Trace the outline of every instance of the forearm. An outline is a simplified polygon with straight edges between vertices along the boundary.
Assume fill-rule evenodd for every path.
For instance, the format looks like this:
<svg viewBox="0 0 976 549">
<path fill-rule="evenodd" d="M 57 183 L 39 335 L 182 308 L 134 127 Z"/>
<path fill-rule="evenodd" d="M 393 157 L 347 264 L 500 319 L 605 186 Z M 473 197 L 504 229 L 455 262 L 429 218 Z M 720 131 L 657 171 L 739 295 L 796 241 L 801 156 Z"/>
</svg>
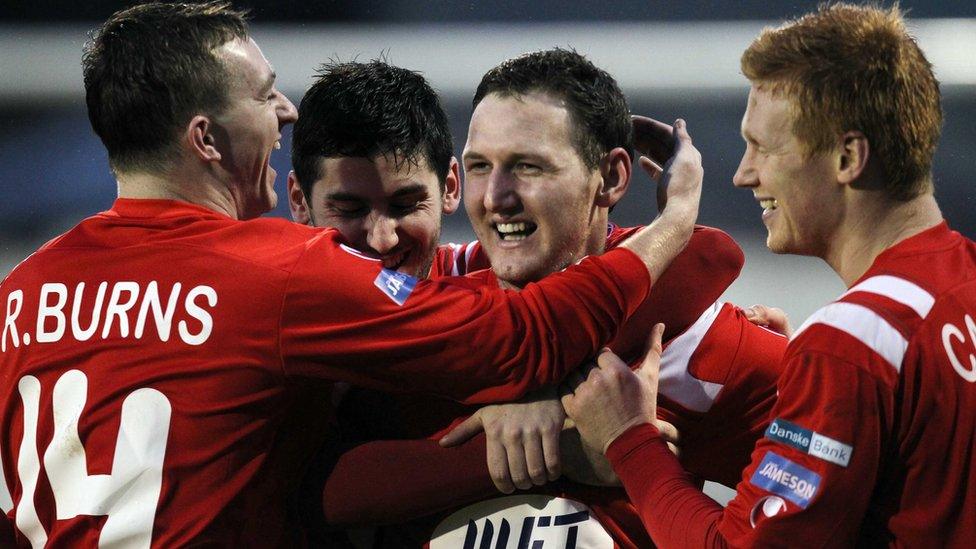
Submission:
<svg viewBox="0 0 976 549">
<path fill-rule="evenodd" d="M 685 202 L 669 205 L 654 222 L 638 231 L 619 246 L 631 250 L 642 260 L 652 280 L 657 281 L 672 262 L 685 247 L 692 236 L 697 209 L 697 199 L 692 205 Z"/>
<path fill-rule="evenodd" d="M 658 546 L 665 549 L 678 548 L 727 547 L 727 543 L 717 529 L 723 512 L 722 507 L 698 489 L 689 473 L 685 472 L 655 428 L 647 423 L 628 430 L 609 446 L 607 456 L 641 517 L 646 529 Z"/>
</svg>

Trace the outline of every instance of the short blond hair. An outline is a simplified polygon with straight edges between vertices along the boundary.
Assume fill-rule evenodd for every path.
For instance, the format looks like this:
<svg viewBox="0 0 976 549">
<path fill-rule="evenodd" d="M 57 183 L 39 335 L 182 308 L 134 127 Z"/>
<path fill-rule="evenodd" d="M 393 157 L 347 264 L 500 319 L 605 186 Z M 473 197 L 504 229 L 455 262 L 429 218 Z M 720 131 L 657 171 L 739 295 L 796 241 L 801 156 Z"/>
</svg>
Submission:
<svg viewBox="0 0 976 549">
<path fill-rule="evenodd" d="M 854 130 L 864 133 L 870 144 L 872 155 L 879 160 L 886 179 L 886 193 L 895 200 L 908 200 L 932 189 L 931 172 L 932 160 L 941 130 L 942 116 L 939 86 L 930 64 L 907 29 L 898 4 L 886 9 L 873 6 L 857 6 L 842 3 L 822 6 L 815 12 L 776 28 L 765 28 L 742 55 L 741 68 L 746 77 L 755 84 L 768 84 L 774 93 L 781 93 L 792 100 L 794 115 L 793 132 L 806 146 L 808 155 L 824 153 L 836 146 L 837 135 Z"/>
</svg>

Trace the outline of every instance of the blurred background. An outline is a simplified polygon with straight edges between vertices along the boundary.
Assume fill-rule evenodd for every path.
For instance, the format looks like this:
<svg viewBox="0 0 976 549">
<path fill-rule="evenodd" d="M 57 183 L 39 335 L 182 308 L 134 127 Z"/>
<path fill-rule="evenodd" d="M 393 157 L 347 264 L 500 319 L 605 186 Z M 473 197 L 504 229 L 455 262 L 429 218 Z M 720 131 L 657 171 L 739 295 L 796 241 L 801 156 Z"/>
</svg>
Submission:
<svg viewBox="0 0 976 549">
<path fill-rule="evenodd" d="M 366 60 L 383 55 L 396 64 L 422 72 L 439 92 L 451 119 L 458 153 L 464 145 L 473 92 L 485 71 L 505 59 L 524 52 L 556 46 L 576 48 L 617 78 L 634 112 L 669 121 L 683 117 L 704 157 L 706 180 L 700 222 L 729 231 L 748 253 L 744 274 L 726 297 L 745 306 L 759 301 L 784 307 L 797 324 L 843 288 L 822 262 L 808 258 L 776 257 L 765 250 L 760 211 L 750 192 L 733 188 L 730 181 L 743 150 L 738 128 L 749 87 L 737 64 L 740 54 L 762 28 L 815 9 L 816 1 L 772 0 L 663 2 L 644 0 L 570 1 L 562 0 L 510 1 L 339 0 L 309 1 L 237 2 L 253 11 L 253 35 L 279 74 L 279 86 L 297 105 L 316 68 L 327 59 Z M 110 207 L 116 189 L 103 148 L 90 128 L 85 111 L 80 59 L 88 31 L 129 2 L 77 1 L 5 2 L 0 9 L 0 276 L 41 244 L 91 213 Z M 970 237 L 976 236 L 976 192 L 971 181 L 976 143 L 976 3 L 969 1 L 913 1 L 900 4 L 909 11 L 912 31 L 934 65 L 944 93 L 945 127 L 934 167 L 938 198 L 951 225 Z M 621 225 L 648 222 L 653 213 L 653 189 L 648 178 L 641 174 L 613 216 Z M 287 216 L 283 177 L 289 169 L 290 127 L 272 161 L 279 174 L 279 207 L 269 215 Z M 473 238 L 463 209 L 446 220 L 444 240 L 461 241 Z"/>
<path fill-rule="evenodd" d="M 494 1 L 349 0 L 314 1 L 237 2 L 253 11 L 253 35 L 279 74 L 279 86 L 297 105 L 315 70 L 325 59 L 367 60 L 384 54 L 390 62 L 422 72 L 440 92 L 452 122 L 457 152 L 464 146 L 472 94 L 484 72 L 505 59 L 523 52 L 559 46 L 575 48 L 617 78 L 634 112 L 669 121 L 683 116 L 704 159 L 706 182 L 699 222 L 728 230 L 747 251 L 746 269 L 726 297 L 742 305 L 761 302 L 786 308 L 795 325 L 844 288 L 819 259 L 774 256 L 764 249 L 765 230 L 751 192 L 735 189 L 730 182 L 744 147 L 738 133 L 749 85 L 738 70 L 739 55 L 763 27 L 814 10 L 816 2 L 789 0 L 692 1 L 608 0 L 600 2 L 564 0 Z M 87 32 L 127 2 L 19 0 L 0 5 L 0 277 L 44 242 L 88 215 L 110 207 L 116 189 L 104 150 L 90 128 L 85 111 L 80 59 Z M 976 237 L 976 194 L 971 177 L 976 161 L 976 3 L 970 0 L 905 0 L 900 5 L 910 11 L 910 28 L 934 65 L 944 94 L 945 127 L 935 163 L 936 194 L 950 224 L 970 238 Z M 653 217 L 653 187 L 642 173 L 613 215 L 619 224 L 645 223 Z M 289 170 L 290 127 L 273 162 L 278 173 L 279 207 L 269 215 L 287 216 L 283 177 Z M 463 210 L 447 219 L 444 240 L 462 241 L 474 238 Z"/>
</svg>

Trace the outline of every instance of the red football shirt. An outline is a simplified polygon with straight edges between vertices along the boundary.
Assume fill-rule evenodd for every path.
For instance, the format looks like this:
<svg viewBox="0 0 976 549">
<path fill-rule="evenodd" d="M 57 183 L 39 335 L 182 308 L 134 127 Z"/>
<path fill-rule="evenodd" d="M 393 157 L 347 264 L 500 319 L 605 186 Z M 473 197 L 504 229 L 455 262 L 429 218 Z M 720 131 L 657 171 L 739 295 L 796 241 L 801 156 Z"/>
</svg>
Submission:
<svg viewBox="0 0 976 549">
<path fill-rule="evenodd" d="M 734 486 L 756 441 L 762 436 L 775 396 L 775 385 L 786 341 L 783 337 L 749 323 L 736 306 L 716 303 L 706 307 L 695 300 L 702 294 L 713 301 L 734 279 L 742 265 L 741 251 L 728 235 L 716 229 L 698 226 L 688 249 L 668 268 L 646 301 L 610 346 L 636 365 L 642 357 L 649 327 L 667 314 L 673 319 L 691 314 L 699 317 L 670 331 L 679 333 L 665 347 L 661 377 L 660 416 L 677 426 L 682 435 L 682 462 L 702 478 Z M 430 547 L 505 545 L 501 538 L 531 542 L 546 541 L 564 545 L 571 539 L 580 547 L 647 547 L 650 543 L 639 517 L 623 490 L 589 487 L 562 480 L 524 494 L 488 499 L 445 514 L 379 532 L 390 545 L 418 546 L 430 539 Z M 484 451 L 444 449 L 407 440 L 399 445 L 388 442 L 366 444 L 341 459 L 326 488 L 326 514 L 331 521 L 359 523 L 389 523 L 419 513 L 441 510 L 488 497 L 494 493 L 485 468 Z M 389 422 L 401 422 L 408 433 L 418 436 L 440 429 L 465 410 L 458 406 L 410 396 L 398 397 L 398 409 Z M 441 248 L 434 272 L 458 274 L 487 265 L 487 259 L 477 243 Z M 608 248 L 614 247 L 639 228 L 623 229 L 612 226 L 608 234 Z M 489 287 L 499 285 L 493 273 L 486 270 L 468 275 Z M 397 477 L 395 497 L 369 479 Z"/>
<path fill-rule="evenodd" d="M 223 546 L 293 546 L 303 542 L 289 502 L 305 464 L 329 427 L 329 385 L 315 381 L 345 381 L 385 390 L 422 389 L 473 403 L 511 399 L 531 388 L 553 383 L 608 341 L 619 324 L 645 299 L 650 285 L 642 262 L 627 250 L 594 258 L 521 294 L 480 287 L 463 280 L 419 281 L 389 270 L 340 243 L 338 232 L 311 228 L 278 219 L 234 220 L 204 208 L 176 201 L 119 199 L 111 210 L 87 219 L 25 260 L 0 285 L 0 306 L 3 310 L 0 338 L 0 446 L 0 507 L 15 525 L 19 545 L 93 546 L 114 542 L 133 547 L 172 547 L 195 543 Z"/>
<path fill-rule="evenodd" d="M 654 538 L 664 547 L 745 546 L 783 546 L 798 543 L 811 546 L 885 545 L 919 547 L 970 547 L 976 538 L 976 293 L 976 245 L 941 223 L 882 252 L 863 276 L 841 298 L 818 311 L 796 332 L 789 346 L 770 427 L 753 452 L 751 465 L 744 471 L 737 496 L 724 511 L 695 493 L 651 426 L 638 426 L 611 444 L 608 455 Z"/>
</svg>

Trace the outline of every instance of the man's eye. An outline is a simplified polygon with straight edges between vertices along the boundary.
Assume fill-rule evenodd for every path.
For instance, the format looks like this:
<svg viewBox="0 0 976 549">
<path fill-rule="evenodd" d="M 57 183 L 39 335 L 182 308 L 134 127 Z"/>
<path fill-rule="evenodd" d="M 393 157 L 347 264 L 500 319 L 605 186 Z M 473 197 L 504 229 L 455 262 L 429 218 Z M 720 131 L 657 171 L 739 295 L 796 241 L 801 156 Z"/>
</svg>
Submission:
<svg viewBox="0 0 976 549">
<path fill-rule="evenodd" d="M 488 164 L 485 162 L 473 162 L 465 166 L 465 172 L 483 172 L 488 170 Z"/>
<path fill-rule="evenodd" d="M 409 203 L 393 204 L 392 207 L 393 213 L 396 214 L 403 215 L 408 214 L 414 211 L 419 207 L 420 203 L 419 201 L 414 201 Z"/>
<path fill-rule="evenodd" d="M 523 162 L 518 162 L 515 167 L 515 170 L 521 173 L 528 174 L 537 174 L 542 172 L 542 168 L 536 165 Z"/>
<path fill-rule="evenodd" d="M 351 204 L 332 204 L 331 209 L 340 215 L 349 217 L 363 215 L 366 209 L 363 206 Z"/>
</svg>

